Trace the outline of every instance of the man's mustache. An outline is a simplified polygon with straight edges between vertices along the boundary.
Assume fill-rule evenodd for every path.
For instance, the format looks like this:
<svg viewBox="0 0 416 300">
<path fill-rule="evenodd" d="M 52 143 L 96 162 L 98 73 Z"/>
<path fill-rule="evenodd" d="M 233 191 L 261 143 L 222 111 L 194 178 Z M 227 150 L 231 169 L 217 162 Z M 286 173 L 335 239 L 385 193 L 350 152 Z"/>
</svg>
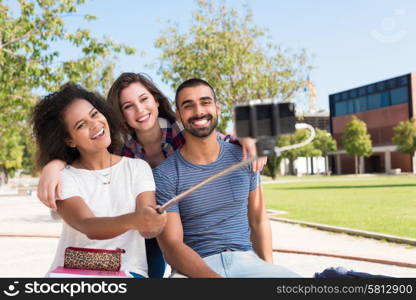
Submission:
<svg viewBox="0 0 416 300">
<path fill-rule="evenodd" d="M 214 118 L 213 117 L 211 114 L 207 114 L 200 116 L 196 117 L 192 117 L 188 119 L 189 124 L 190 123 L 198 120 L 207 119 L 209 121 Z"/>
</svg>

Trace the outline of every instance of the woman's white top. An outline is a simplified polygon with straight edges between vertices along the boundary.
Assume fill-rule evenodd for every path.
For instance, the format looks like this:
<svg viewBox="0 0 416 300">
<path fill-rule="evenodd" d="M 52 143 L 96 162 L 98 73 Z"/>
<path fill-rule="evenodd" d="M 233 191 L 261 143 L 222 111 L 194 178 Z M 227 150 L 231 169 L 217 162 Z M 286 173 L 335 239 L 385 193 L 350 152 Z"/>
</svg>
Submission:
<svg viewBox="0 0 416 300">
<path fill-rule="evenodd" d="M 96 217 L 112 217 L 134 212 L 136 208 L 136 197 L 141 193 L 147 191 L 155 191 L 155 186 L 152 171 L 148 163 L 141 159 L 135 159 L 124 157 L 118 163 L 109 168 L 101 170 L 92 170 L 80 169 L 68 166 L 61 171 L 62 191 L 62 198 L 66 199 L 77 196 L 82 198 Z M 135 272 L 148 278 L 147 271 L 148 271 L 144 239 L 137 230 L 130 230 L 121 235 L 111 239 L 103 240 L 94 240 L 88 239 L 86 235 L 74 229 L 64 222 L 63 223 L 62 230 L 55 257 L 50 270 L 52 270 L 59 266 L 63 266 L 65 248 L 70 246 L 75 247 L 96 248 L 114 250 L 118 248 L 124 249 L 126 253 L 122 254 L 122 262 L 121 269 L 129 275 L 129 272 Z M 112 176 L 109 184 L 102 184 L 108 176 Z"/>
</svg>

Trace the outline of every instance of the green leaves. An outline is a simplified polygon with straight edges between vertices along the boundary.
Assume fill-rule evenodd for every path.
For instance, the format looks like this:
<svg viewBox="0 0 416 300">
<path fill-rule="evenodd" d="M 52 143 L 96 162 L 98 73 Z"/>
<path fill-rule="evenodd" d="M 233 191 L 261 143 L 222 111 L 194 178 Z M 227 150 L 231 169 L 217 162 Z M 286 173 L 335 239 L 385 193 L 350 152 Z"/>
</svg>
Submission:
<svg viewBox="0 0 416 300">
<path fill-rule="evenodd" d="M 271 156 L 269 157 L 268 157 L 266 166 L 264 168 L 263 173 L 264 175 L 272 177 L 273 181 L 277 176 L 279 171 L 281 160 L 282 162 L 282 158 L 281 156 L 277 157 L 275 156 Z"/>
<path fill-rule="evenodd" d="M 173 26 L 167 28 L 155 42 L 155 47 L 161 49 L 159 74 L 174 90 L 184 80 L 194 77 L 199 77 L 208 81 L 215 89 L 219 100 L 223 103 L 222 118 L 220 128 L 224 129 L 227 121 L 231 119 L 231 109 L 235 104 L 257 99 L 265 99 L 276 98 L 283 101 L 289 101 L 293 99 L 297 91 L 303 87 L 307 73 L 311 68 L 307 63 L 308 59 L 305 51 L 293 54 L 272 44 L 265 36 L 266 31 L 253 24 L 251 11 L 246 8 L 241 16 L 235 9 L 226 7 L 224 3 L 216 5 L 209 1 L 199 0 L 197 9 L 193 14 L 193 20 L 187 32 L 181 33 Z"/>
<path fill-rule="evenodd" d="M 395 145 L 397 145 L 397 151 L 404 153 L 409 154 L 413 156 L 416 150 L 416 129 L 415 120 L 412 118 L 411 120 L 403 121 L 393 128 L 394 135 L 392 140 Z"/>
<path fill-rule="evenodd" d="M 332 138 L 332 136 L 325 130 L 321 130 L 317 128 L 316 129 L 316 135 L 312 143 L 314 147 L 315 148 L 321 152 L 320 156 L 327 156 L 329 152 L 332 152 L 337 150 L 336 140 Z"/>
<path fill-rule="evenodd" d="M 359 163 L 358 157 L 367 157 L 371 156 L 372 152 L 372 143 L 370 135 L 367 132 L 367 128 L 366 123 L 362 121 L 353 115 L 351 121 L 347 123 L 344 131 L 342 137 L 342 143 L 348 155 L 355 157 L 355 173 L 358 174 L 360 169 L 359 167 L 360 161 Z"/>
<path fill-rule="evenodd" d="M 50 92 L 55 90 L 65 82 L 70 81 L 82 84 L 89 89 L 97 91 L 103 94 L 109 87 L 112 81 L 115 57 L 116 53 L 134 54 L 136 49 L 115 42 L 110 39 L 100 39 L 93 37 L 89 31 L 81 28 L 74 32 L 69 32 L 64 21 L 70 17 L 74 17 L 79 5 L 83 4 L 85 0 L 39 0 L 35 1 L 19 0 L 19 8 L 13 11 L 7 6 L 7 1 L 0 0 L 0 141 L 0 165 L 9 168 L 20 168 L 25 161 L 21 158 L 31 152 L 29 137 L 25 132 L 30 132 L 26 120 L 34 103 L 34 91 Z M 73 50 L 76 55 L 71 59 L 64 59 L 54 47 L 58 42 Z M 85 15 L 84 19 L 93 20 L 95 16 Z"/>
<path fill-rule="evenodd" d="M 329 152 L 337 150 L 336 142 L 327 131 L 315 128 L 316 135 L 312 142 L 307 145 L 300 148 L 293 149 L 282 152 L 281 157 L 286 158 L 290 161 L 289 170 L 290 174 L 294 174 L 293 163 L 298 157 L 314 157 L 327 156 Z M 283 135 L 278 138 L 277 142 L 277 146 L 281 147 L 300 143 L 306 140 L 310 135 L 310 131 L 306 129 L 301 130 L 297 130 L 294 134 L 288 135 Z M 276 174 L 277 171 L 274 171 L 275 161 L 271 160 L 270 165 L 268 160 L 268 169 L 265 171 L 269 174 Z M 280 159 L 278 162 L 280 165 Z"/>
<path fill-rule="evenodd" d="M 321 150 L 315 147 L 313 143 L 307 145 L 300 148 L 289 150 L 282 152 L 282 157 L 287 158 L 292 161 L 299 157 L 312 157 L 321 156 L 322 154 Z M 293 134 L 280 136 L 276 144 L 280 147 L 297 144 L 302 142 L 306 140 L 310 135 L 310 131 L 306 129 L 298 130 Z"/>
<path fill-rule="evenodd" d="M 367 132 L 367 128 L 366 123 L 362 121 L 355 116 L 353 116 L 350 122 L 347 123 L 345 130 L 342 137 L 342 142 L 346 151 L 348 155 L 353 156 L 362 156 L 369 157 L 372 153 L 372 143 L 370 135 Z"/>
</svg>

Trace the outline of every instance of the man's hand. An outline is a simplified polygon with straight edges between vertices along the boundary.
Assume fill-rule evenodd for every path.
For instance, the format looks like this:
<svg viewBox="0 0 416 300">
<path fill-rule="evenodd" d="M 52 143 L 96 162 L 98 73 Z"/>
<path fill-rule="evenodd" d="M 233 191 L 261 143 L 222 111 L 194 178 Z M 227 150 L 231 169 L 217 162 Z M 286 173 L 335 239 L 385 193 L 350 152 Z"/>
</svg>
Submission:
<svg viewBox="0 0 416 300">
<path fill-rule="evenodd" d="M 243 160 L 247 159 L 249 155 L 250 156 L 252 157 L 257 155 L 256 143 L 256 139 L 250 138 L 241 138 L 240 141 L 241 146 L 242 144 L 243 156 Z M 261 157 L 252 163 L 252 166 L 253 172 L 258 172 L 262 171 L 267 162 L 267 156 L 263 156 L 265 157 Z"/>
</svg>

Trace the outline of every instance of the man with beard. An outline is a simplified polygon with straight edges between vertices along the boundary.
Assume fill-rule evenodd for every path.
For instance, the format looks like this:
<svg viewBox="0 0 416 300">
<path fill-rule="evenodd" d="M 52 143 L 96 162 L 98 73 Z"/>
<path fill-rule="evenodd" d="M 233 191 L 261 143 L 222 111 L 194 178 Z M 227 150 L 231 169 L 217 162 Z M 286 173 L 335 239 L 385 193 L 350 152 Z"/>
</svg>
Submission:
<svg viewBox="0 0 416 300">
<path fill-rule="evenodd" d="M 273 264 L 271 230 L 262 197 L 259 197 L 259 174 L 251 171 L 251 165 L 239 169 L 211 182 L 168 209 L 168 220 L 164 231 L 157 237 L 165 258 L 172 268 L 172 277 L 298 277 L 298 275 L 282 267 Z M 185 145 L 170 156 L 153 171 L 157 189 L 157 203 L 162 205 L 177 195 L 221 170 L 242 161 L 242 147 L 219 140 L 215 132 L 220 112 L 220 105 L 215 96 L 214 90 L 206 81 L 199 79 L 191 79 L 182 83 L 177 89 L 175 98 L 177 119 L 181 121 L 185 129 Z"/>
</svg>

